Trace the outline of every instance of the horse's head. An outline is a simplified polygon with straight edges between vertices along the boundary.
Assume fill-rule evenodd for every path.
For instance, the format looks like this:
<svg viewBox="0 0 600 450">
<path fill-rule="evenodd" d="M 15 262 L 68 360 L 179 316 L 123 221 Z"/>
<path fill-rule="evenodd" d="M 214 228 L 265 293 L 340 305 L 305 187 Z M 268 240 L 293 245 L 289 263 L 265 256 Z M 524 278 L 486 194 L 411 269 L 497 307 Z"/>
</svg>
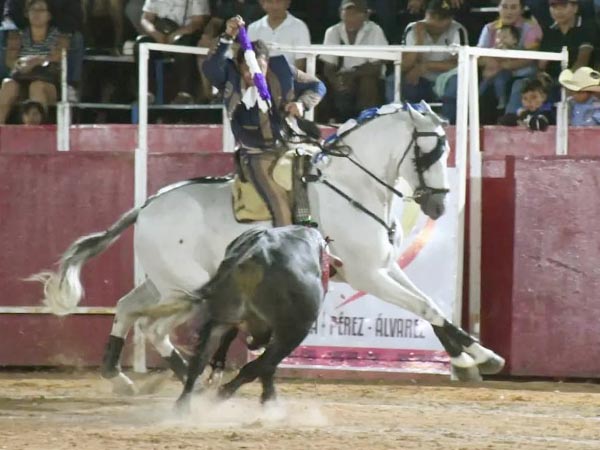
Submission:
<svg viewBox="0 0 600 450">
<path fill-rule="evenodd" d="M 436 115 L 426 103 L 422 101 L 421 105 L 423 114 L 407 104 L 406 108 L 413 126 L 413 130 L 410 143 L 402 155 L 399 164 L 399 175 L 403 177 L 413 189 L 413 197 L 420 206 L 423 213 L 435 220 L 445 213 L 445 198 L 449 190 L 446 161 L 448 152 L 448 146 L 443 126 L 443 120 Z"/>
</svg>

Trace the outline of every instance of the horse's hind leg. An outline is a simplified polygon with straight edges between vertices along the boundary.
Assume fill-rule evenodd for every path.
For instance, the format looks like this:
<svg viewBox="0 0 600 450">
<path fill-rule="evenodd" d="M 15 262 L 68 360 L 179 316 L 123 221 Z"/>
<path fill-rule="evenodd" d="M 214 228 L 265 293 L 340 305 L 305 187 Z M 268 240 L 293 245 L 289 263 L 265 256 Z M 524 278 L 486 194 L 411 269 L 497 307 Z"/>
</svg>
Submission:
<svg viewBox="0 0 600 450">
<path fill-rule="evenodd" d="M 208 382 L 212 384 L 218 385 L 220 384 L 225 367 L 227 354 L 233 340 L 237 337 L 238 333 L 237 327 L 233 327 L 228 331 L 226 332 L 222 339 L 219 347 L 211 359 L 210 363 L 211 371 Z"/>
<path fill-rule="evenodd" d="M 130 329 L 133 325 L 136 319 L 134 313 L 158 302 L 160 298 L 158 292 L 151 282 L 148 280 L 132 290 L 118 301 L 111 331 L 105 350 L 101 372 L 103 377 L 112 382 L 114 391 L 120 393 L 132 394 L 135 393 L 135 386 L 131 379 L 126 376 L 120 369 L 119 362 L 125 340 Z"/>
</svg>

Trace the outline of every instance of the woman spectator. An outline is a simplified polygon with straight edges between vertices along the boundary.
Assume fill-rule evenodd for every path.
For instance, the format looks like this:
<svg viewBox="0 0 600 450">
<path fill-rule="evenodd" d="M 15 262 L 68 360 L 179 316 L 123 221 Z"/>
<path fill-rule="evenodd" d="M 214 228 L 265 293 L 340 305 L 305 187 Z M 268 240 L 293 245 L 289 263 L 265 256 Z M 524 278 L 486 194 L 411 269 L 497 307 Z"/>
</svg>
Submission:
<svg viewBox="0 0 600 450">
<path fill-rule="evenodd" d="M 21 33 L 15 32 L 8 38 L 6 56 L 7 66 L 12 70 L 9 77 L 4 79 L 0 91 L 0 125 L 5 123 L 13 106 L 23 94 L 31 100 L 39 102 L 46 111 L 48 106 L 57 102 L 57 87 L 59 80 L 59 63 L 62 49 L 68 47 L 68 40 L 62 36 L 57 28 L 49 26 L 52 18 L 47 0 L 30 0 L 26 6 L 26 16 L 30 25 Z"/>
<path fill-rule="evenodd" d="M 485 26 L 482 31 L 477 46 L 485 48 L 495 48 L 497 41 L 497 32 L 506 26 L 513 26 L 518 30 L 520 38 L 516 48 L 523 50 L 537 50 L 540 46 L 542 35 L 542 31 L 538 23 L 533 19 L 527 19 L 523 17 L 524 7 L 524 0 L 501 0 L 499 7 L 499 18 Z M 500 76 L 510 70 L 512 76 L 507 89 L 510 93 L 504 112 L 514 114 L 520 106 L 522 81 L 535 74 L 536 68 L 534 61 L 509 58 L 504 59 L 498 58 L 481 58 L 480 62 L 485 73 L 496 73 Z"/>
</svg>

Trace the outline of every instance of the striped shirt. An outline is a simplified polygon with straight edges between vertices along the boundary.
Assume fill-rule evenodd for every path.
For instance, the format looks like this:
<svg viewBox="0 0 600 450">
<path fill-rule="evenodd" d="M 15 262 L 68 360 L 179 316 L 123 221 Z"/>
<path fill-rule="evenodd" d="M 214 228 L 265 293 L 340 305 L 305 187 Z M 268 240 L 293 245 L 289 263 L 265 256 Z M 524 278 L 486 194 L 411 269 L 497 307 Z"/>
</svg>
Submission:
<svg viewBox="0 0 600 450">
<path fill-rule="evenodd" d="M 21 33 L 21 48 L 19 53 L 19 57 L 28 56 L 48 56 L 57 46 L 58 41 L 60 37 L 60 33 L 58 29 L 54 27 L 49 28 L 45 41 L 39 42 L 33 42 L 30 29 L 28 28 Z"/>
</svg>

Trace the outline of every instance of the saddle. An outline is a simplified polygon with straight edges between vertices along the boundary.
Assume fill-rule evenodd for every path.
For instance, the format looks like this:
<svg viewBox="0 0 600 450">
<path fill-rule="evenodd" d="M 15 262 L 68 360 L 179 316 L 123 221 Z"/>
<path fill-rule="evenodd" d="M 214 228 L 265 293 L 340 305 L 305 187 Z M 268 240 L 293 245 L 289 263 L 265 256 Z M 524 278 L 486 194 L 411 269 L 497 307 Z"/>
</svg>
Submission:
<svg viewBox="0 0 600 450">
<path fill-rule="evenodd" d="M 289 150 L 280 157 L 274 166 L 271 176 L 276 183 L 288 192 L 288 200 L 292 209 L 295 223 L 302 223 L 310 217 L 310 212 L 305 184 L 302 180 L 302 176 L 310 169 L 311 152 L 301 154 L 296 150 Z M 244 165 L 238 159 L 238 170 L 234 178 L 232 189 L 234 214 L 236 221 L 244 223 L 258 221 L 267 221 L 272 220 L 269 208 L 256 189 L 249 177 L 245 176 Z"/>
</svg>

